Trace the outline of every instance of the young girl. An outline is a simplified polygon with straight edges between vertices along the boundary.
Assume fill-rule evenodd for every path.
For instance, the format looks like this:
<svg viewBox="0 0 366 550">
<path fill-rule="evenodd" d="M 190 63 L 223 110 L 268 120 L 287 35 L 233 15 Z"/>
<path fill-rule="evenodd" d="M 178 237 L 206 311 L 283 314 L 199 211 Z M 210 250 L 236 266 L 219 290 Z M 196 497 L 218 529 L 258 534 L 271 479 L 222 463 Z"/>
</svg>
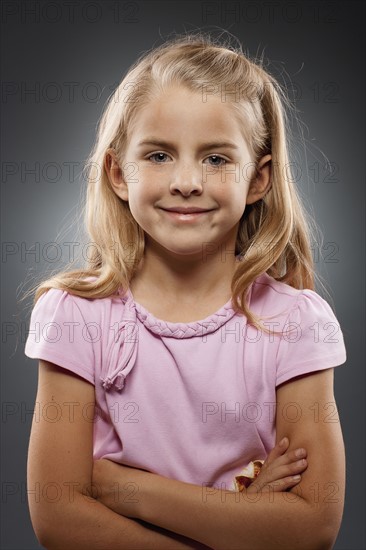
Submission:
<svg viewBox="0 0 366 550">
<path fill-rule="evenodd" d="M 86 205 L 86 224 L 93 244 L 85 269 L 63 272 L 37 287 L 25 352 L 28 357 L 39 359 L 39 382 L 29 450 L 28 476 L 30 516 L 37 536 L 45 548 L 132 549 L 136 548 L 294 549 L 331 548 L 341 525 L 345 487 L 344 446 L 333 393 L 333 368 L 347 361 L 341 329 L 329 304 L 315 292 L 310 227 L 289 169 L 286 107 L 290 104 L 275 79 L 241 51 L 201 33 L 177 37 L 141 56 L 114 92 L 101 119 L 96 144 L 91 156 Z"/>
</svg>

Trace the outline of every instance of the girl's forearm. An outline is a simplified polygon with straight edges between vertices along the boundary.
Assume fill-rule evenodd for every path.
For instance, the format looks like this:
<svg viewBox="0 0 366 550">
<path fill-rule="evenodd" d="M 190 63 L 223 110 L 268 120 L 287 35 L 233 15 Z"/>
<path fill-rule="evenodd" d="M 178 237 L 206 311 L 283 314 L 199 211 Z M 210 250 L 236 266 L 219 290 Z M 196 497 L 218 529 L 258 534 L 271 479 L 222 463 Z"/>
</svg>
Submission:
<svg viewBox="0 0 366 550">
<path fill-rule="evenodd" d="M 295 494 L 278 492 L 258 494 L 237 493 L 185 483 L 147 472 L 140 472 L 139 477 L 139 498 L 134 510 L 135 516 L 154 524 L 196 540 L 216 550 L 292 550 L 297 547 L 303 550 L 322 550 L 330 548 L 319 522 L 316 510 L 306 501 Z"/>
<path fill-rule="evenodd" d="M 213 550 L 213 549 L 197 541 L 171 531 L 169 531 L 156 525 L 146 522 L 142 520 L 135 519 L 135 521 L 140 522 L 148 530 L 153 530 L 154 532 L 161 533 L 166 537 L 173 541 L 178 541 L 184 543 L 184 548 L 188 548 L 196 550 Z M 175 548 L 175 546 L 169 546 L 169 548 Z"/>
<path fill-rule="evenodd" d="M 68 547 L 77 550 L 128 550 L 154 549 L 158 548 L 162 550 L 185 550 L 195 548 L 194 541 L 189 540 L 182 536 L 160 529 L 141 521 L 120 516 L 96 500 L 78 493 L 71 502 L 48 505 L 50 510 L 43 522 L 44 526 L 35 528 L 40 543 L 48 550 L 63 550 Z"/>
</svg>

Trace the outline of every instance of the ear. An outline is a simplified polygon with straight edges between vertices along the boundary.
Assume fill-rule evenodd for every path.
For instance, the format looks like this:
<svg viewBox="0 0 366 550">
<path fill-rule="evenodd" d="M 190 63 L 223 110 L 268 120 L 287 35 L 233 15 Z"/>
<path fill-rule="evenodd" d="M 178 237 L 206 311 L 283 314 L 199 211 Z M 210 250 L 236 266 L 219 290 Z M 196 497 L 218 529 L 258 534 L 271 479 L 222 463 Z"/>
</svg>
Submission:
<svg viewBox="0 0 366 550">
<path fill-rule="evenodd" d="M 268 154 L 261 158 L 257 164 L 257 168 L 256 172 L 251 181 L 246 200 L 246 204 L 252 204 L 264 197 L 269 190 L 271 186 L 271 161 L 272 157 Z"/>
<path fill-rule="evenodd" d="M 120 166 L 115 150 L 111 148 L 109 148 L 106 153 L 104 159 L 104 167 L 108 178 L 112 188 L 115 193 L 124 201 L 128 201 L 128 187 L 123 177 L 123 172 Z"/>
</svg>

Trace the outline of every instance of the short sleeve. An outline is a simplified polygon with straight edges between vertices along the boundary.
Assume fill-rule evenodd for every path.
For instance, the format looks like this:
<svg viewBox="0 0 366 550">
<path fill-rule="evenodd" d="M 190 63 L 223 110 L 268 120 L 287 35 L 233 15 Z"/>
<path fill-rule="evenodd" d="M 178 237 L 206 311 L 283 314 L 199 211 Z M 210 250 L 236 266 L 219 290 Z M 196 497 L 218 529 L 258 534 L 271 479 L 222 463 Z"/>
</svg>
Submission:
<svg viewBox="0 0 366 550">
<path fill-rule="evenodd" d="M 25 346 L 25 355 L 31 358 L 42 359 L 53 363 L 77 374 L 95 385 L 95 360 L 93 346 L 93 336 L 90 332 L 80 309 L 72 295 L 63 290 L 51 288 L 38 299 L 32 310 L 28 334 Z"/>
<path fill-rule="evenodd" d="M 346 349 L 340 324 L 328 303 L 314 291 L 307 289 L 303 289 L 294 306 L 291 310 L 283 329 L 277 355 L 276 387 L 280 384 L 296 376 L 341 365 L 346 361 Z"/>
</svg>

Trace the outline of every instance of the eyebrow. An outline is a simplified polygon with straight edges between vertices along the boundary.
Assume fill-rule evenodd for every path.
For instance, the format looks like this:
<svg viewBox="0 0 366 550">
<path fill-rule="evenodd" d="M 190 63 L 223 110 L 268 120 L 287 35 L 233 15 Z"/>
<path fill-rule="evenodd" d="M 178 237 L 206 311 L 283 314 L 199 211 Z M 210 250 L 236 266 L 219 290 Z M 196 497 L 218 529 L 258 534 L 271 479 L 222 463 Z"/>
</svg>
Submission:
<svg viewBox="0 0 366 550">
<path fill-rule="evenodd" d="M 225 141 L 216 141 L 212 142 L 203 143 L 199 148 L 199 152 L 211 149 L 220 148 L 229 148 L 237 150 L 240 148 L 233 143 Z M 160 146 L 164 148 L 168 148 L 176 150 L 176 147 L 172 144 L 166 141 L 153 137 L 149 137 L 140 142 L 136 145 L 139 147 L 146 145 L 151 145 Z"/>
</svg>

